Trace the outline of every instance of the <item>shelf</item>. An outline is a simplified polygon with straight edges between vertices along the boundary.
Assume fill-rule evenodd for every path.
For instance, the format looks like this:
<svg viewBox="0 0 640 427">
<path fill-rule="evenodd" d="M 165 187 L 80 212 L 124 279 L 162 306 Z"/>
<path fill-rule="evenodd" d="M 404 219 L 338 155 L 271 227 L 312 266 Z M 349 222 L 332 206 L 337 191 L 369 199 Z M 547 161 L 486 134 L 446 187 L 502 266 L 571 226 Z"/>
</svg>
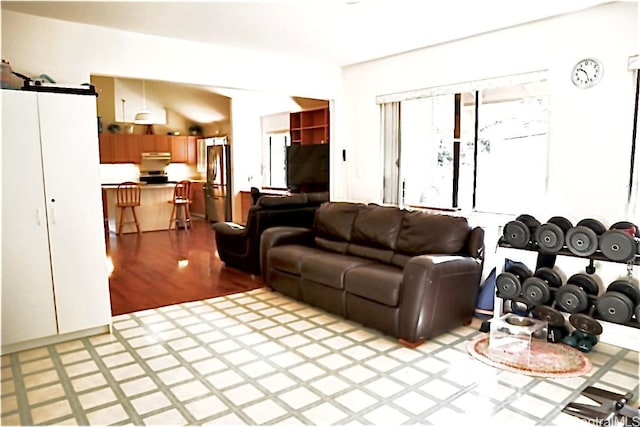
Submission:
<svg viewBox="0 0 640 427">
<path fill-rule="evenodd" d="M 594 319 L 600 323 L 604 331 L 600 336 L 600 341 L 609 344 L 635 351 L 640 351 L 640 340 L 637 339 L 638 330 L 640 329 L 640 323 L 636 322 L 632 320 L 623 324 L 613 323 L 600 319 L 597 313 L 594 310 Z M 589 256 L 582 256 L 576 255 L 570 251 L 565 246 L 555 255 L 576 258 L 581 258 L 587 260 L 595 260 L 624 265 L 629 263 L 613 261 L 607 258 L 599 251 Z M 498 243 L 498 249 L 504 249 L 529 252 L 534 253 L 540 253 L 537 246 L 533 243 L 524 248 L 517 248 L 504 242 L 501 237 Z M 494 295 L 494 318 L 499 318 L 503 313 L 504 306 L 502 297 L 498 296 L 496 291 Z M 498 275 L 503 271 L 506 257 L 501 255 L 496 252 L 498 264 L 496 271 Z M 558 310 L 567 320 L 571 313 Z M 637 255 L 632 264 L 640 265 L 640 260 Z M 516 301 L 527 302 L 521 297 L 517 297 Z M 593 296 L 589 299 L 596 299 Z"/>
<path fill-rule="evenodd" d="M 302 144 L 320 144 L 329 142 L 330 127 L 329 124 L 329 107 L 317 108 L 319 109 L 306 110 L 290 114 L 290 125 L 291 143 L 295 145 Z"/>
<path fill-rule="evenodd" d="M 536 245 L 531 243 L 527 246 L 523 248 L 518 248 L 508 244 L 504 242 L 501 237 L 497 245 L 502 248 L 507 248 L 517 250 L 524 250 L 526 251 L 542 253 L 546 255 L 568 256 L 570 257 L 586 259 L 591 259 L 599 261 L 603 261 L 621 264 L 629 264 L 629 262 L 618 261 L 614 261 L 604 256 L 600 250 L 597 250 L 594 254 L 587 256 L 576 255 L 572 252 L 564 245 L 561 250 L 555 254 L 548 254 L 540 251 Z M 633 261 L 633 265 L 640 265 L 640 256 L 636 256 Z"/>
</svg>

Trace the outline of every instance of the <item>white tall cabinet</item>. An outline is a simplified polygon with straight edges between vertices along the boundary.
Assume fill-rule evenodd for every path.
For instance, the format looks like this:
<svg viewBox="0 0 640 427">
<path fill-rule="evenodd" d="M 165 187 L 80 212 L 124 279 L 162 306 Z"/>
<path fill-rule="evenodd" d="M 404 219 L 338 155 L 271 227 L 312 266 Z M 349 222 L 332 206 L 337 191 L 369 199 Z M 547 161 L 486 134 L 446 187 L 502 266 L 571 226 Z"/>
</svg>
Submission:
<svg viewBox="0 0 640 427">
<path fill-rule="evenodd" d="M 95 96 L 1 90 L 2 121 L 2 196 L 1 331 L 2 354 L 50 343 L 110 331 L 111 314 L 102 212 Z"/>
</svg>

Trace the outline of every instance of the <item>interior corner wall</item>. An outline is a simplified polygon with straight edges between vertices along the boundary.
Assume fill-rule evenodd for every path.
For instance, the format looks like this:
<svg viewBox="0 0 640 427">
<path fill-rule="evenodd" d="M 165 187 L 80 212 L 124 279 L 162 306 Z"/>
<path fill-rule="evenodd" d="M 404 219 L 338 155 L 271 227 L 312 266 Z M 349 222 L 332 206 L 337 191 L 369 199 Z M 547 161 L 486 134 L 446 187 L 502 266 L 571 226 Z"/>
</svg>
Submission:
<svg viewBox="0 0 640 427">
<path fill-rule="evenodd" d="M 379 106 L 375 104 L 375 96 L 380 95 L 547 69 L 551 96 L 548 198 L 539 202 L 539 211 L 531 214 L 541 217 L 543 221 L 554 215 L 566 215 L 572 218 L 596 217 L 608 223 L 619 220 L 625 215 L 629 163 L 632 134 L 635 84 L 633 73 L 627 69 L 627 58 L 637 52 L 637 2 L 615 2 L 579 12 L 561 16 L 344 68 L 343 73 L 344 96 L 340 107 L 337 140 L 347 144 L 347 161 L 338 163 L 334 175 L 345 175 L 343 193 L 345 199 L 368 202 L 382 200 L 382 144 Z M 596 57 L 604 63 L 604 77 L 598 85 L 587 90 L 575 88 L 570 79 L 573 64 L 586 57 Z M 522 164 L 523 174 L 528 169 L 525 159 L 512 159 Z M 527 197 L 527 189 L 523 188 L 521 194 L 503 197 Z"/>
</svg>

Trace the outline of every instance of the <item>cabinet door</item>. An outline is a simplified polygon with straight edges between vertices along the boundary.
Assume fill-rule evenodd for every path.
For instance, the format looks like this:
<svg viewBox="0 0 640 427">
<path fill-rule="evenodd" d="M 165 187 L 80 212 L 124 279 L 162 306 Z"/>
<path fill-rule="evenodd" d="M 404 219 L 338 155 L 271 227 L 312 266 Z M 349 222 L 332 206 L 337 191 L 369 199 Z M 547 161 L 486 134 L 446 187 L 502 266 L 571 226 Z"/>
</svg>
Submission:
<svg viewBox="0 0 640 427">
<path fill-rule="evenodd" d="M 142 152 L 141 145 L 142 135 L 136 134 L 126 134 L 121 136 L 123 137 L 126 151 L 126 158 L 127 163 L 141 164 L 141 153 Z"/>
<path fill-rule="evenodd" d="M 40 140 L 36 93 L 2 90 L 2 222 L 1 319 L 2 345 L 55 335 L 57 331 L 51 268 L 50 263 L 41 158 Z M 97 140 L 88 140 L 89 144 L 97 151 Z M 62 163 L 69 165 L 69 157 Z"/>
<path fill-rule="evenodd" d="M 171 152 L 171 139 L 172 137 L 168 135 L 153 135 L 155 143 L 156 150 L 154 151 L 161 152 Z"/>
<path fill-rule="evenodd" d="M 106 256 L 103 228 L 97 135 L 95 124 L 96 110 L 96 100 L 93 96 L 66 95 L 47 93 L 38 93 L 42 153 L 52 270 L 59 334 L 110 324 L 111 315 Z M 74 159 L 74 167 L 69 167 L 69 159 Z"/>
<path fill-rule="evenodd" d="M 99 136 L 99 149 L 100 163 L 106 164 L 114 163 L 114 142 L 115 134 L 105 133 L 101 133 Z"/>
<path fill-rule="evenodd" d="M 171 139 L 171 163 L 187 163 L 187 136 L 172 136 Z"/>
<path fill-rule="evenodd" d="M 171 152 L 171 143 L 170 136 L 166 135 L 140 135 L 141 139 L 141 152 Z"/>
<path fill-rule="evenodd" d="M 192 182 L 191 189 L 191 199 L 192 203 L 190 209 L 191 213 L 204 216 L 205 215 L 205 211 L 203 183 L 201 182 Z"/>
<path fill-rule="evenodd" d="M 129 149 L 127 143 L 128 142 L 125 137 L 125 135 L 121 135 L 117 134 L 119 135 L 114 135 L 113 142 L 113 163 L 129 163 L 130 161 Z"/>
<path fill-rule="evenodd" d="M 144 152 L 157 152 L 156 147 L 154 135 L 141 135 L 141 151 Z"/>
<path fill-rule="evenodd" d="M 198 137 L 194 136 L 187 136 L 187 164 L 192 165 L 197 165 L 197 141 Z"/>
</svg>

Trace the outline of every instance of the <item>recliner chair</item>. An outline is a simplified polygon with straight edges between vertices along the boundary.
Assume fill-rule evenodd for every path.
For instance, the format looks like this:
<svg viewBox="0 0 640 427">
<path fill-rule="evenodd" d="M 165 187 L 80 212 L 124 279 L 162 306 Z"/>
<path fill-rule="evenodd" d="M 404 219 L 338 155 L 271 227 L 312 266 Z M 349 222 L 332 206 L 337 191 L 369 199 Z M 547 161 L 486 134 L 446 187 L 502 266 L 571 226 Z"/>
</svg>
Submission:
<svg viewBox="0 0 640 427">
<path fill-rule="evenodd" d="M 282 196 L 261 196 L 255 205 L 250 208 L 246 226 L 239 225 L 231 222 L 216 222 L 213 226 L 218 254 L 227 267 L 232 267 L 251 274 L 260 275 L 260 238 L 263 231 L 268 228 L 278 226 L 290 226 L 311 227 L 315 217 L 315 210 L 324 202 L 329 200 L 328 192 L 305 193 Z"/>
</svg>

